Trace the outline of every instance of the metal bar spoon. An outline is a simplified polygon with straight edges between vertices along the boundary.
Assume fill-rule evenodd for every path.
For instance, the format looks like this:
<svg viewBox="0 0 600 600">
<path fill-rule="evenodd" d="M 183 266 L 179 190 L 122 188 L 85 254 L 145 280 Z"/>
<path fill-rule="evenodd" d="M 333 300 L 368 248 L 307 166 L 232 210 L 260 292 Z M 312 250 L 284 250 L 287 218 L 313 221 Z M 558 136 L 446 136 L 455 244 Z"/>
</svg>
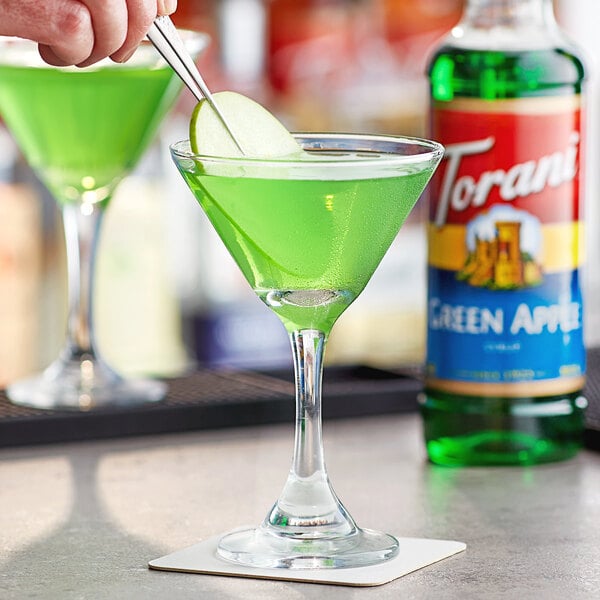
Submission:
<svg viewBox="0 0 600 600">
<path fill-rule="evenodd" d="M 205 99 L 217 116 L 241 153 L 245 153 L 232 131 L 227 121 L 215 102 L 209 89 L 188 52 L 171 19 L 167 16 L 161 16 L 156 19 L 147 33 L 147 37 L 164 59 L 174 70 L 198 101 Z"/>
</svg>

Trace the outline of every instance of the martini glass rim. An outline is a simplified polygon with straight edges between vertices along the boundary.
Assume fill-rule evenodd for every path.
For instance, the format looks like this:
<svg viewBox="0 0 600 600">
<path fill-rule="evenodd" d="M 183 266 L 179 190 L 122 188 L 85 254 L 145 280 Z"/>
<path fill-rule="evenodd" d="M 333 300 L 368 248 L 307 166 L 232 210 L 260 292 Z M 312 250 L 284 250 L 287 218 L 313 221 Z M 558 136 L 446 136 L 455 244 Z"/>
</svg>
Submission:
<svg viewBox="0 0 600 600">
<path fill-rule="evenodd" d="M 189 139 L 181 140 L 170 145 L 171 154 L 179 160 L 190 160 L 206 164 L 240 166 L 250 165 L 268 168 L 280 166 L 308 169 L 316 167 L 332 169 L 351 166 L 359 170 L 372 168 L 374 163 L 381 167 L 403 167 L 409 165 L 427 164 L 431 161 L 436 161 L 444 154 L 444 147 L 438 142 L 418 137 L 383 134 L 313 132 L 292 132 L 293 137 L 306 149 L 320 151 L 313 156 L 309 154 L 291 154 L 276 157 L 220 156 L 192 152 Z M 401 147 L 405 150 L 411 149 L 419 151 L 409 153 L 400 152 Z"/>
<path fill-rule="evenodd" d="M 106 58 L 94 64 L 84 68 L 73 66 L 54 66 L 47 63 L 39 55 L 37 43 L 29 39 L 13 36 L 0 36 L 0 65 L 28 68 L 57 70 L 67 72 L 85 73 L 107 69 L 134 69 L 142 67 L 147 68 L 150 62 L 156 62 L 155 68 L 164 68 L 167 64 L 146 37 L 131 58 L 123 63 L 118 63 Z M 207 32 L 180 29 L 178 31 L 188 51 L 193 55 L 198 54 L 207 48 L 211 42 L 211 37 Z"/>
</svg>

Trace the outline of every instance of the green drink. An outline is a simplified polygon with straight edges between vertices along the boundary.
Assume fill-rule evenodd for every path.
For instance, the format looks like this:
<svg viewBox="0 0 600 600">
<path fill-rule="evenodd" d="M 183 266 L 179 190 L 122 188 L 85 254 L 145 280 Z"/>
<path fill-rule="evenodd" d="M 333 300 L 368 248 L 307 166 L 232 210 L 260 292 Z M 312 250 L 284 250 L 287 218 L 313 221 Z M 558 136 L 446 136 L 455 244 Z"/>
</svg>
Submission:
<svg viewBox="0 0 600 600">
<path fill-rule="evenodd" d="M 159 64 L 140 66 L 141 56 L 136 63 L 117 68 L 111 65 L 88 69 L 60 69 L 40 66 L 34 68 L 18 64 L 0 64 L 0 112 L 29 162 L 59 202 L 78 201 L 84 198 L 88 201 L 101 201 L 107 199 L 117 183 L 135 164 L 153 137 L 157 127 L 180 90 L 180 81 L 168 66 Z M 147 47 L 144 52 L 149 55 L 153 50 Z"/>
<path fill-rule="evenodd" d="M 409 165 L 394 172 L 389 171 L 390 156 L 374 152 L 334 157 L 347 163 L 345 170 L 331 169 L 332 157 L 315 150 L 295 162 L 275 161 L 271 167 L 253 175 L 253 166 L 242 167 L 237 175 L 210 164 L 204 168 L 201 163 L 190 163 L 189 169 L 180 167 L 182 174 L 246 278 L 259 297 L 280 317 L 288 331 L 307 328 L 329 332 L 339 316 L 362 291 L 416 202 L 432 172 L 432 167 L 418 168 Z"/>
<path fill-rule="evenodd" d="M 182 84 L 149 43 L 142 44 L 126 64 L 117 64 L 107 60 L 85 69 L 50 67 L 40 59 L 36 44 L 27 40 L 0 37 L 0 113 L 29 163 L 46 185 L 61 208 L 65 232 L 68 278 L 68 308 L 66 340 L 59 357 L 41 373 L 12 383 L 6 391 L 13 403 L 49 409 L 64 408 L 88 410 L 99 406 L 126 405 L 160 400 L 166 392 L 165 383 L 150 379 L 125 379 L 105 362 L 98 350 L 94 333 L 92 304 L 96 247 L 104 211 L 117 184 L 134 166 L 153 138 L 162 119 L 176 99 Z M 186 39 L 190 51 L 196 55 L 206 46 L 205 35 L 188 33 Z"/>
<path fill-rule="evenodd" d="M 259 527 L 234 531 L 221 538 L 216 552 L 221 558 L 253 567 L 309 569 L 365 566 L 388 560 L 398 553 L 399 542 L 389 534 L 359 528 L 336 496 L 328 480 L 323 455 L 321 424 L 321 384 L 325 343 L 335 321 L 364 288 L 427 183 L 442 156 L 443 148 L 434 142 L 386 136 L 329 134 L 300 134 L 295 137 L 300 146 L 275 158 L 252 158 L 224 152 L 225 156 L 194 155 L 187 140 L 171 147 L 174 160 L 187 183 L 255 292 L 281 319 L 289 333 L 294 359 L 296 399 L 296 437 L 292 465 L 282 494 Z M 226 117 L 250 122 L 258 110 L 243 99 Z M 254 140 L 245 127 L 241 141 L 240 149 Z M 220 96 L 221 106 L 230 107 L 237 99 Z M 277 141 L 287 149 L 287 131 Z M 209 137 L 195 122 L 193 131 Z M 260 138 L 268 151 L 269 135 Z M 213 132 L 220 142 L 230 140 Z M 271 117 L 263 117 L 263 123 L 272 124 Z"/>
</svg>

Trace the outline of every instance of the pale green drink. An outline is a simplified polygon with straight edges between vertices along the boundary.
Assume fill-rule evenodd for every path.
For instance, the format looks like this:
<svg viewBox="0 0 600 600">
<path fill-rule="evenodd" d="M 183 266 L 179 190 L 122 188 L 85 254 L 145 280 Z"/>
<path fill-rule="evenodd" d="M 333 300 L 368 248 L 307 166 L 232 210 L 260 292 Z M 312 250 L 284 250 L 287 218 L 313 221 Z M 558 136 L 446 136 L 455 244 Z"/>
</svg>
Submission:
<svg viewBox="0 0 600 600">
<path fill-rule="evenodd" d="M 270 162 L 267 166 L 232 160 L 224 164 L 213 163 L 210 159 L 195 161 L 177 161 L 180 171 L 246 278 L 259 297 L 280 317 L 288 330 L 317 329 L 328 333 L 339 316 L 362 291 L 416 202 L 432 173 L 435 164 L 400 164 L 397 156 L 374 152 L 344 153 L 334 154 L 312 150 L 304 156 Z"/>
<path fill-rule="evenodd" d="M 141 48 L 140 58 L 118 68 L 110 64 L 82 70 L 74 68 L 62 69 L 40 66 L 26 66 L 26 60 L 0 64 L 0 115 L 5 121 L 28 161 L 59 202 L 86 200 L 94 202 L 106 200 L 122 176 L 134 166 L 154 135 L 159 124 L 180 90 L 180 81 L 169 67 L 155 59 L 154 64 L 141 56 L 155 54 L 153 48 Z"/>
<path fill-rule="evenodd" d="M 160 400 L 166 393 L 166 383 L 148 378 L 124 378 L 104 361 L 97 347 L 93 322 L 93 298 L 94 270 L 101 222 L 108 202 L 118 183 L 135 165 L 155 134 L 161 120 L 175 101 L 182 84 L 149 43 L 143 43 L 125 64 L 117 64 L 107 59 L 84 69 L 51 67 L 42 61 L 36 44 L 25 39 L 0 37 L 0 114 L 29 163 L 60 205 L 65 236 L 68 280 L 67 330 L 65 343 L 58 357 L 42 372 L 11 383 L 7 388 L 7 396 L 14 403 L 38 408 L 88 410 L 105 406 L 126 406 Z M 195 56 L 208 43 L 205 35 L 186 32 L 186 48 Z"/>
<path fill-rule="evenodd" d="M 301 149 L 287 143 L 289 134 L 284 129 L 273 149 L 287 148 L 278 158 L 224 157 L 193 155 L 188 141 L 172 145 L 172 155 L 182 175 L 255 292 L 278 315 L 288 330 L 293 354 L 296 400 L 296 426 L 293 461 L 281 494 L 259 526 L 234 530 L 218 540 L 217 557 L 250 567 L 289 569 L 328 569 L 365 566 L 388 560 L 399 554 L 400 543 L 394 537 L 383 532 L 360 529 L 338 499 L 328 479 L 323 453 L 321 417 L 321 387 L 326 340 L 336 319 L 362 291 L 417 200 L 441 158 L 444 149 L 434 142 L 389 136 L 338 134 L 297 134 Z M 244 136 L 234 157 L 243 153 L 253 134 L 262 135 L 262 129 L 242 124 Z M 201 104 L 191 133 L 197 133 L 196 148 L 203 144 L 202 135 L 211 135 L 198 126 L 203 108 Z M 242 100 L 236 107 L 247 108 L 246 119 L 260 113 Z M 269 136 L 263 137 L 256 144 L 267 156 Z M 224 97 L 230 108 L 237 99 Z M 212 145 L 214 154 L 226 143 Z M 268 126 L 272 117 L 262 117 Z"/>
</svg>

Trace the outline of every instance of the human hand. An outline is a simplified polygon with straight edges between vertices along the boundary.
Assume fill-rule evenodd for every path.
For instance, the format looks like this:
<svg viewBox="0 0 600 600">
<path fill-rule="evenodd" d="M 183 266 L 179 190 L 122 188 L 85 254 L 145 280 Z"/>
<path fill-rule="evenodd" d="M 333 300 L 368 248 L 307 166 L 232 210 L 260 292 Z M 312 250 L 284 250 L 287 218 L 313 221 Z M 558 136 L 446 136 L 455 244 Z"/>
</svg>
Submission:
<svg viewBox="0 0 600 600">
<path fill-rule="evenodd" d="M 174 13 L 178 0 L 0 0 L 0 34 L 27 38 L 38 42 L 40 54 L 45 61 L 56 66 L 78 65 L 83 68 L 109 56 L 116 62 L 124 62 L 132 55 L 156 17 Z"/>
</svg>

